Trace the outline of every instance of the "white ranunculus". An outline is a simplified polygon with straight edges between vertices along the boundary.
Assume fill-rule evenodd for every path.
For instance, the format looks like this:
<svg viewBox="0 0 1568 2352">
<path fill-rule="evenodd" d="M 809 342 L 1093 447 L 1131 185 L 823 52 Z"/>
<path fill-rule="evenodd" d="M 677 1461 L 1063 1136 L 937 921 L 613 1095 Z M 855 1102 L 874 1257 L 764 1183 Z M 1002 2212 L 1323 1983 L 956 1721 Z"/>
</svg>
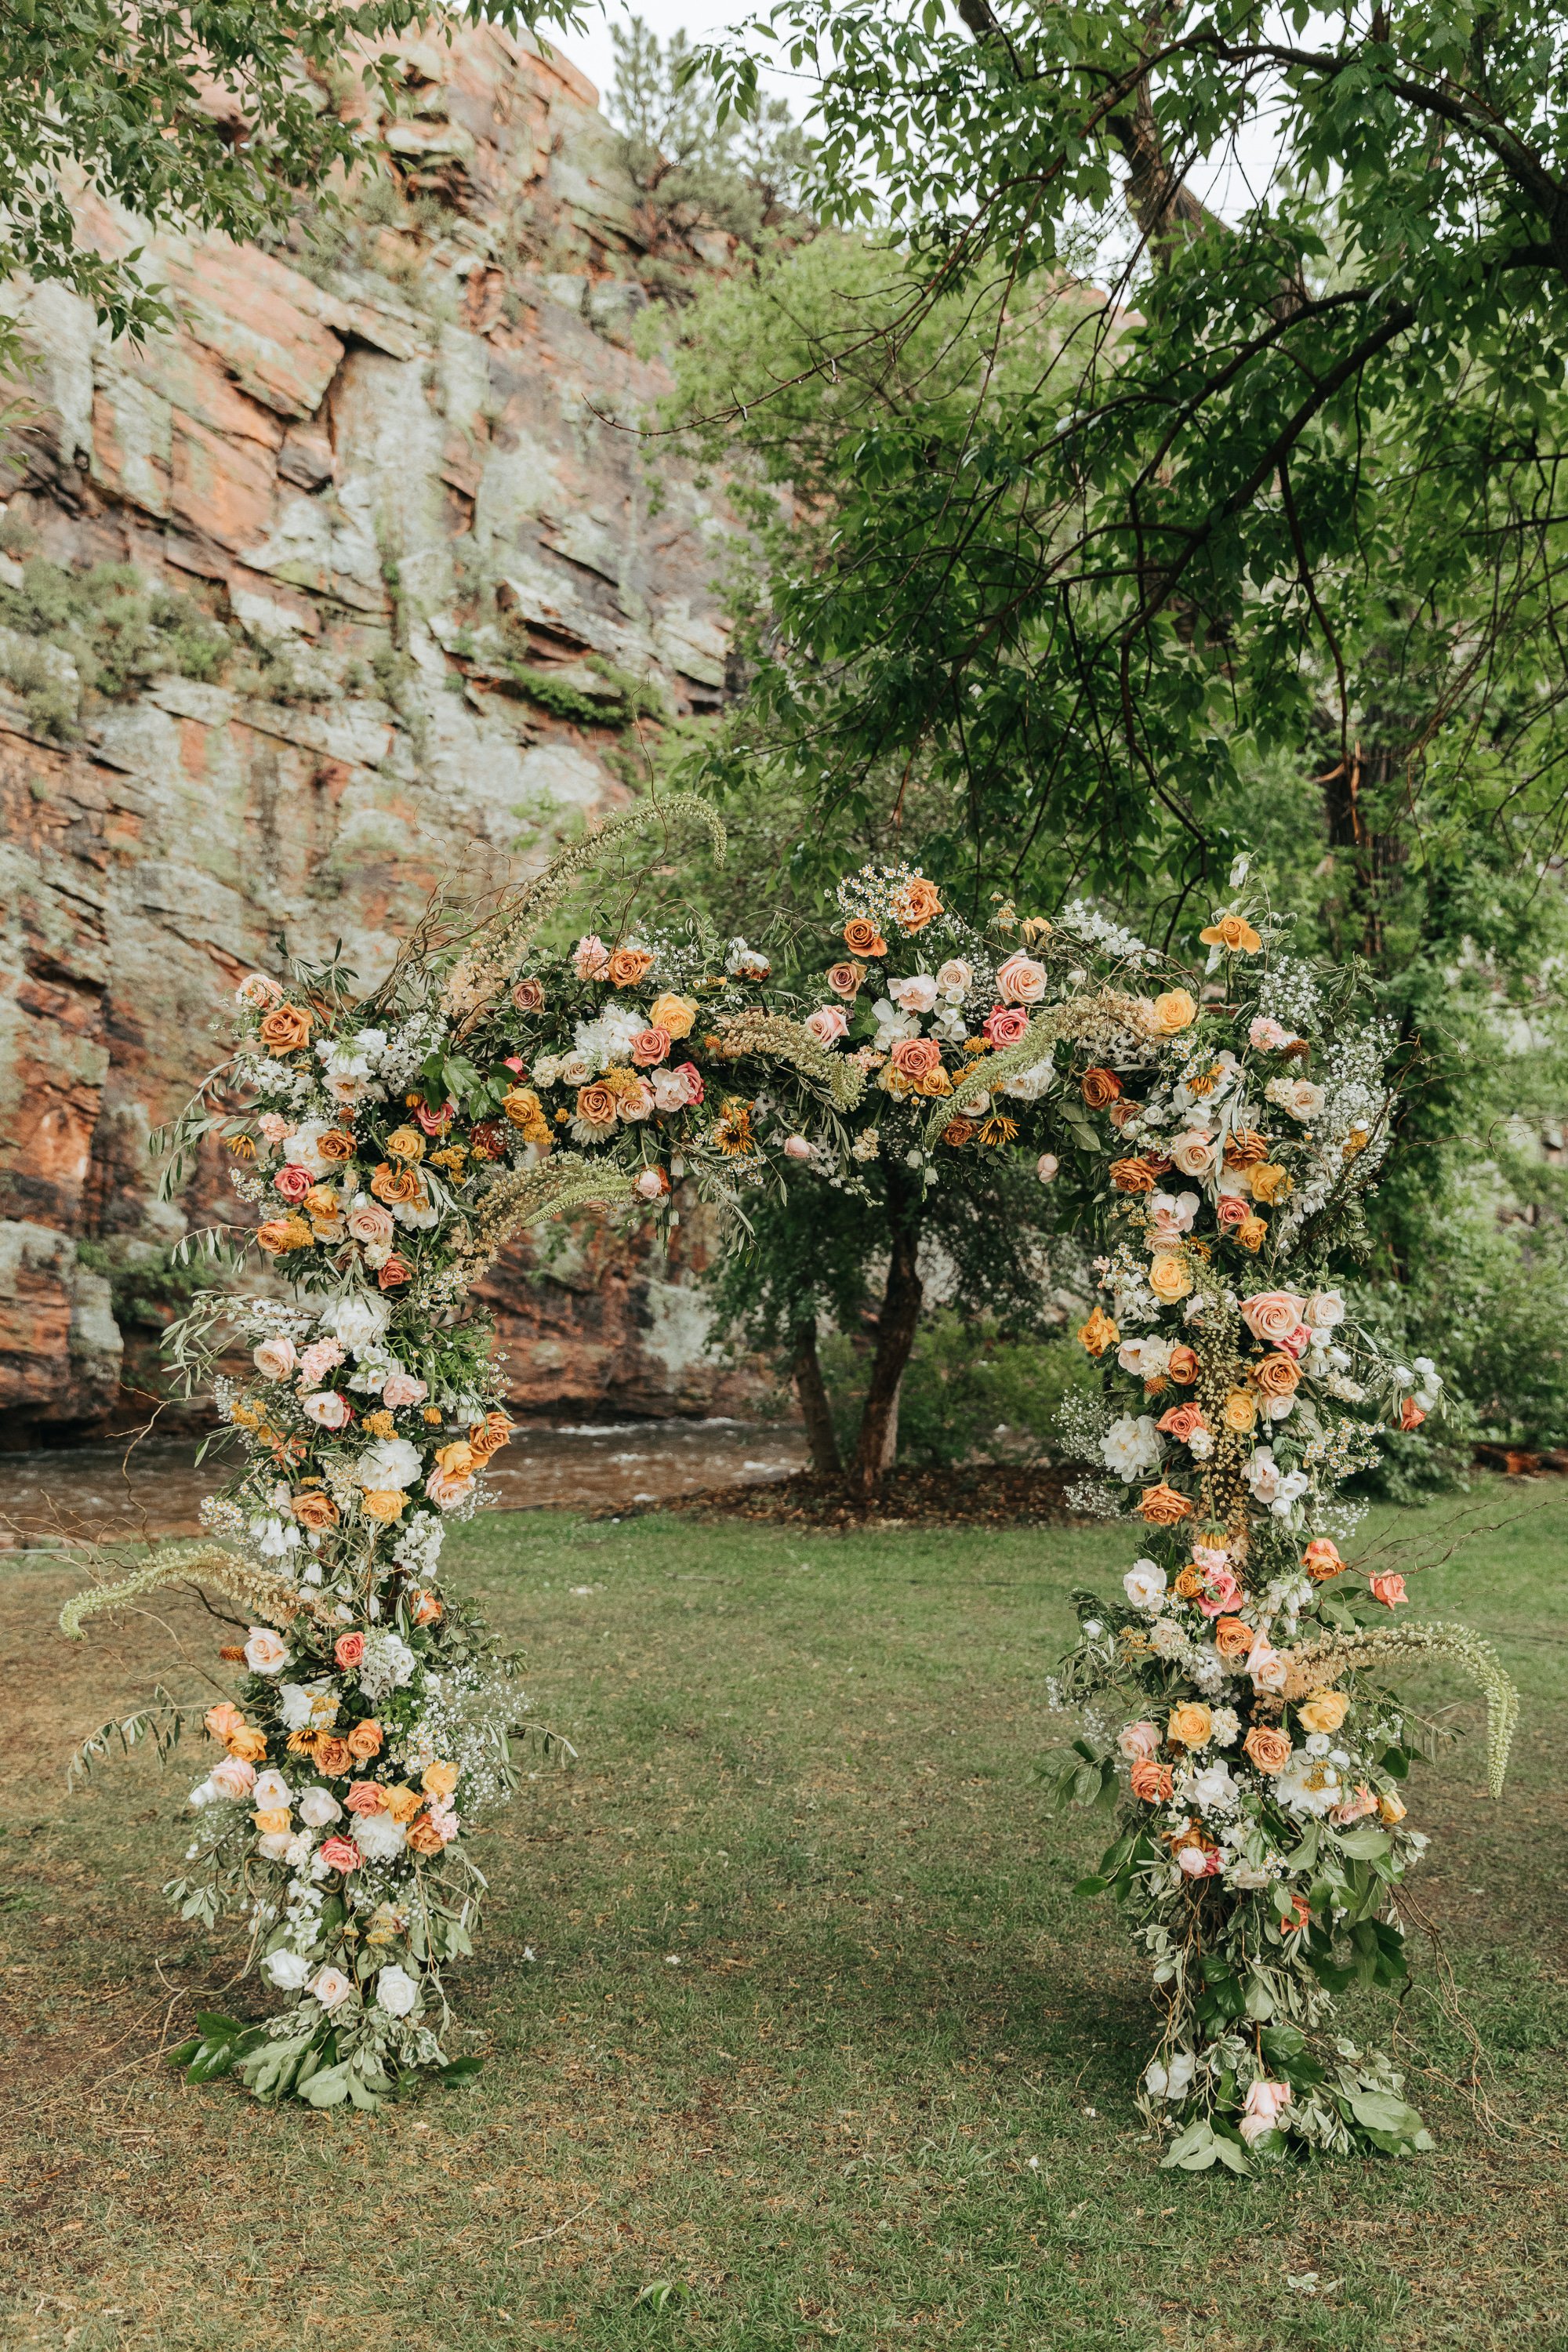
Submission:
<svg viewBox="0 0 1568 2352">
<path fill-rule="evenodd" d="M 326 1789 L 318 1785 L 306 1789 L 300 1797 L 298 1810 L 301 1822 L 312 1829 L 324 1829 L 342 1818 L 342 1806 Z"/>
<path fill-rule="evenodd" d="M 331 1164 L 321 1155 L 319 1149 L 320 1139 L 328 1129 L 329 1122 L 318 1119 L 305 1121 L 288 1137 L 284 1147 L 286 1161 L 301 1167 L 317 1179 L 328 1174 Z"/>
<path fill-rule="evenodd" d="M 887 997 L 877 999 L 872 1008 L 877 1032 L 873 1043 L 877 1050 L 887 1052 L 894 1043 L 919 1035 L 920 1023 L 914 1015 L 902 1012 Z"/>
<path fill-rule="evenodd" d="M 331 1302 L 321 1317 L 322 1327 L 357 1355 L 375 1346 L 384 1339 L 390 1318 L 390 1307 L 384 1297 L 353 1291 Z"/>
<path fill-rule="evenodd" d="M 292 1792 L 283 1774 L 276 1769 L 269 1769 L 258 1775 L 251 1790 L 251 1801 L 258 1810 L 268 1810 L 289 1806 L 292 1801 Z"/>
<path fill-rule="evenodd" d="M 395 2017 L 405 2017 L 412 2011 L 418 1998 L 419 1982 L 400 1966 L 391 1964 L 382 1968 L 378 1973 L 376 1997 L 379 2007 Z"/>
<path fill-rule="evenodd" d="M 423 1465 L 419 1451 L 406 1439 L 396 1437 L 377 1440 L 359 1456 L 354 1474 L 358 1484 L 367 1491 L 405 1490 L 420 1479 Z"/>
<path fill-rule="evenodd" d="M 919 974 L 904 978 L 889 979 L 888 985 L 889 997 L 902 1013 L 922 1016 L 930 1013 L 935 1006 L 938 992 L 937 982 L 928 975 Z"/>
<path fill-rule="evenodd" d="M 405 1848 L 406 1842 L 405 1827 L 385 1812 L 356 1816 L 352 1834 L 364 1859 L 371 1863 L 392 1861 Z"/>
<path fill-rule="evenodd" d="M 265 1675 L 278 1674 L 287 1665 L 289 1654 L 288 1645 L 272 1628 L 251 1627 L 244 1648 L 245 1660 L 254 1673 Z"/>
<path fill-rule="evenodd" d="M 1107 1467 L 1129 1484 L 1158 1467 L 1164 1449 L 1152 1418 L 1146 1414 L 1136 1417 L 1124 1415 L 1112 1424 L 1101 1440 L 1101 1453 Z"/>
<path fill-rule="evenodd" d="M 1163 1603 L 1168 1582 L 1166 1571 L 1152 1560 L 1145 1559 L 1137 1561 L 1123 1578 L 1124 1590 L 1131 1606 L 1156 1611 Z"/>
<path fill-rule="evenodd" d="M 310 1992 L 324 2010 L 332 2011 L 353 1992 L 353 1981 L 342 1971 L 331 1967 L 322 1967 L 310 1984 Z"/>
<path fill-rule="evenodd" d="M 279 1948 L 267 1955 L 261 1966 L 275 1988 L 286 1991 L 300 1991 L 309 1981 L 311 1972 L 311 1962 L 299 1954 Z"/>
</svg>

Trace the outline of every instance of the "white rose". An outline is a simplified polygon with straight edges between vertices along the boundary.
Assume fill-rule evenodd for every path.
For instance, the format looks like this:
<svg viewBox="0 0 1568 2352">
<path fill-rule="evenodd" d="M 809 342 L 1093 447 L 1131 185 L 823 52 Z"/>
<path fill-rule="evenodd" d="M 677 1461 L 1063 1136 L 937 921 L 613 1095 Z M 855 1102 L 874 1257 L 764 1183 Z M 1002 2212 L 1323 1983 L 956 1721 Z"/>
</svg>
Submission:
<svg viewBox="0 0 1568 2352">
<path fill-rule="evenodd" d="M 256 1850 L 265 1859 L 279 1863 L 289 1861 L 295 1836 L 291 1832 L 285 1831 L 280 1832 L 268 1832 L 258 1837 Z"/>
<path fill-rule="evenodd" d="M 419 1451 L 405 1438 L 378 1439 L 359 1456 L 354 1474 L 358 1484 L 367 1491 L 405 1490 L 419 1479 L 423 1465 Z"/>
<path fill-rule="evenodd" d="M 351 1979 L 338 1969 L 323 1966 L 310 1984 L 310 1992 L 324 2010 L 331 2011 L 353 1994 L 353 1987 Z"/>
<path fill-rule="evenodd" d="M 244 1648 L 244 1654 L 247 1663 L 255 1673 L 266 1675 L 278 1674 L 288 1664 L 289 1654 L 288 1646 L 277 1633 L 269 1628 L 251 1627 Z"/>
<path fill-rule="evenodd" d="M 328 1122 L 318 1119 L 305 1122 L 289 1135 L 285 1143 L 285 1158 L 288 1162 L 305 1168 L 313 1177 L 321 1178 L 328 1173 L 330 1164 L 321 1155 L 318 1147 L 321 1136 L 327 1131 Z"/>
<path fill-rule="evenodd" d="M 209 1778 L 195 1785 L 190 1791 L 187 1801 L 192 1808 L 201 1810 L 215 1802 L 219 1801 L 225 1793 Z"/>
<path fill-rule="evenodd" d="M 1237 1790 L 1227 1766 L 1222 1762 L 1214 1762 L 1190 1777 L 1185 1785 L 1185 1796 L 1204 1812 L 1227 1810 L 1236 1801 Z"/>
<path fill-rule="evenodd" d="M 323 1829 L 339 1821 L 342 1816 L 342 1807 L 328 1790 L 320 1786 L 313 1786 L 305 1790 L 300 1797 L 298 1810 L 301 1822 L 312 1829 Z"/>
<path fill-rule="evenodd" d="M 972 968 L 961 959 L 952 959 L 944 962 L 939 969 L 936 978 L 937 987 L 950 1002 L 962 1002 L 973 982 Z"/>
<path fill-rule="evenodd" d="M 405 2017 L 412 2011 L 419 1994 L 418 1981 L 399 1966 L 393 1964 L 383 1967 L 378 1973 L 376 1997 L 379 2007 L 395 2017 Z"/>
<path fill-rule="evenodd" d="M 384 1297 L 364 1293 L 349 1293 L 332 1303 L 321 1318 L 323 1328 L 332 1333 L 345 1347 L 359 1355 L 374 1347 L 384 1339 L 390 1318 L 390 1307 Z"/>
<path fill-rule="evenodd" d="M 352 1834 L 364 1859 L 370 1863 L 391 1861 L 405 1849 L 406 1839 L 404 1826 L 392 1819 L 390 1814 L 384 1812 L 355 1817 Z"/>
<path fill-rule="evenodd" d="M 1144 2085 L 1151 2097 L 1171 2102 L 1183 2098 L 1192 2084 L 1195 2070 L 1195 2061 L 1192 2053 L 1179 2051 L 1173 2053 L 1166 2063 L 1152 2062 L 1143 2077 Z"/>
<path fill-rule="evenodd" d="M 1306 1300 L 1302 1312 L 1302 1320 L 1312 1330 L 1326 1331 L 1334 1328 L 1344 1319 L 1346 1309 L 1344 1299 L 1338 1292 L 1330 1290 L 1312 1292 Z"/>
<path fill-rule="evenodd" d="M 265 1379 L 275 1381 L 287 1378 L 293 1370 L 297 1362 L 297 1351 L 291 1339 L 283 1336 L 274 1336 L 259 1343 L 253 1350 L 253 1363 Z"/>
<path fill-rule="evenodd" d="M 1166 1591 L 1168 1580 L 1165 1570 L 1152 1560 L 1145 1559 L 1138 1560 L 1123 1578 L 1124 1590 L 1131 1606 L 1153 1611 L 1160 1607 Z"/>
<path fill-rule="evenodd" d="M 1213 1171 L 1218 1155 L 1215 1145 L 1209 1137 L 1194 1129 L 1177 1137 L 1171 1147 L 1171 1156 L 1174 1165 L 1184 1174 L 1201 1179 Z"/>
<path fill-rule="evenodd" d="M 257 1810 L 269 1810 L 291 1805 L 292 1792 L 282 1773 L 275 1769 L 270 1769 L 259 1774 L 254 1781 L 251 1791 L 251 1801 Z"/>
<path fill-rule="evenodd" d="M 937 982 L 928 976 L 921 974 L 900 979 L 891 979 L 889 982 L 889 995 L 903 1013 L 923 1016 L 930 1013 L 935 1006 L 938 991 Z"/>
<path fill-rule="evenodd" d="M 1037 1180 L 1043 1183 L 1053 1181 L 1059 1171 L 1059 1160 L 1057 1155 L 1046 1151 L 1037 1158 L 1036 1171 Z"/>
<path fill-rule="evenodd" d="M 311 1962 L 300 1955 L 281 1948 L 266 1956 L 262 1967 L 274 1987 L 282 1991 L 297 1991 L 302 1990 L 310 1979 Z"/>
</svg>

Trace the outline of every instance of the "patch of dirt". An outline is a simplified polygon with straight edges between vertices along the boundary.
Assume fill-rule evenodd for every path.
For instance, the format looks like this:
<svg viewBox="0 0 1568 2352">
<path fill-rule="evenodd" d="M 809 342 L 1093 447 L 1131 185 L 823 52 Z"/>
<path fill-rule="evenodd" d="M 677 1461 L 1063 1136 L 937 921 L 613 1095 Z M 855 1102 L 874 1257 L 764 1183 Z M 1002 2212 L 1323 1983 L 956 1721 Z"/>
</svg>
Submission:
<svg viewBox="0 0 1568 2352">
<path fill-rule="evenodd" d="M 763 1483 L 713 1486 L 678 1497 L 598 1513 L 595 1517 L 625 1519 L 656 1510 L 696 1515 L 707 1519 L 738 1519 L 759 1523 L 844 1530 L 958 1524 L 989 1528 L 1071 1524 L 1075 1517 L 1065 1499 L 1070 1469 L 1013 1465 L 983 1465 L 961 1468 L 895 1470 L 884 1478 L 876 1497 L 868 1503 L 850 1494 L 841 1481 L 805 1472 Z"/>
</svg>

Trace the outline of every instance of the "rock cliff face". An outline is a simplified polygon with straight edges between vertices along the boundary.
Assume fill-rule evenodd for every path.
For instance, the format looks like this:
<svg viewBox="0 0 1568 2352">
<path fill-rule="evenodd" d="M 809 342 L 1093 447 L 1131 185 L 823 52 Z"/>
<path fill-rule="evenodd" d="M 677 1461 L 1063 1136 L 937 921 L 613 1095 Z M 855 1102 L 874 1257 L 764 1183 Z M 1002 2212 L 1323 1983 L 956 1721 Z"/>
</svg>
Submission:
<svg viewBox="0 0 1568 2352">
<path fill-rule="evenodd" d="M 9 290 L 37 364 L 12 421 L 16 460 L 0 553 L 0 1444 L 57 1439 L 121 1419 L 179 1284 L 165 1269 L 168 1243 L 226 1201 L 216 1167 L 200 1169 L 176 1202 L 159 1202 L 147 1139 L 222 1052 L 215 1033 L 237 976 L 283 953 L 344 954 L 369 979 L 437 874 L 541 846 L 619 798 L 643 714 L 714 709 L 724 695 L 726 639 L 709 585 L 727 520 L 714 502 L 606 419 L 632 415 L 655 384 L 627 337 L 645 298 L 638 264 L 669 235 L 639 211 L 591 87 L 571 68 L 489 29 L 404 48 L 404 93 L 385 137 L 395 168 L 277 252 L 159 236 L 84 205 L 87 233 L 108 247 L 145 243 L 178 326 L 141 351 L 109 342 L 80 302 L 53 288 Z M 600 1238 L 578 1235 L 503 1265 L 492 1288 L 521 1404 L 690 1412 L 721 1400 L 686 1265 L 649 1270 Z M 695 268 L 723 255 L 700 236 L 673 257 Z"/>
</svg>

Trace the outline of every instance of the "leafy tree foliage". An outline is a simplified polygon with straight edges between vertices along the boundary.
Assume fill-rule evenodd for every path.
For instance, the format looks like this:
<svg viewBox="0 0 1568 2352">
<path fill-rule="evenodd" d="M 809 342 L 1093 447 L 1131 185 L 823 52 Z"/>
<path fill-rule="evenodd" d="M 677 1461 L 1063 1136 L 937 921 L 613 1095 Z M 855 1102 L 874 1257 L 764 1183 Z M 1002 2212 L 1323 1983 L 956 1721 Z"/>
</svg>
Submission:
<svg viewBox="0 0 1568 2352">
<path fill-rule="evenodd" d="M 694 51 L 680 30 L 665 45 L 637 15 L 609 28 L 616 66 L 607 110 L 622 130 L 623 163 L 648 207 L 684 226 L 711 226 L 737 236 L 742 246 L 755 250 L 775 231 L 797 224 L 802 188 L 811 165 L 811 143 L 795 122 L 783 100 L 760 99 L 745 115 L 717 120 L 711 93 L 692 73 Z"/>
</svg>

